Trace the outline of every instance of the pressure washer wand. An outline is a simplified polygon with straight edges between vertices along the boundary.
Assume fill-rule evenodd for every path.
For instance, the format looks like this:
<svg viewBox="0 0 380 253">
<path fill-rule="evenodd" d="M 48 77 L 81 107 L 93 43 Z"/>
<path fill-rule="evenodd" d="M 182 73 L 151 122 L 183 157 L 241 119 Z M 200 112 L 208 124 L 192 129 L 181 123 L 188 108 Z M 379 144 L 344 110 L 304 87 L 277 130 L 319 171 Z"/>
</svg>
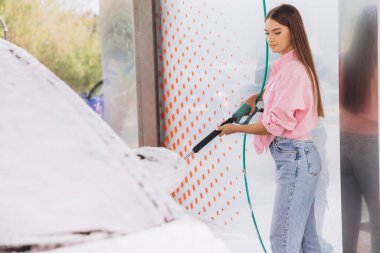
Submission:
<svg viewBox="0 0 380 253">
<path fill-rule="evenodd" d="M 246 120 L 243 124 L 248 124 L 251 119 L 253 116 L 257 111 L 261 111 L 262 112 L 264 110 L 256 108 L 254 112 L 250 115 L 249 114 L 251 110 L 251 107 L 247 104 L 245 103 L 228 119 L 221 124 L 221 126 L 225 125 L 226 124 L 235 123 L 240 124 L 240 121 L 244 116 L 249 115 Z M 205 146 L 212 141 L 215 137 L 219 135 L 221 131 L 217 130 L 215 130 L 212 132 L 201 141 L 195 146 L 194 146 L 192 150 L 189 154 L 185 156 L 185 160 L 189 158 L 193 153 L 197 153 L 198 152 Z"/>
<path fill-rule="evenodd" d="M 221 131 L 219 130 L 215 130 L 212 132 L 201 141 L 195 146 L 193 148 L 191 152 L 187 155 L 186 154 L 185 160 L 189 158 L 193 153 L 197 153 L 198 152 L 205 146 L 210 142 L 217 136 L 219 135 Z M 221 126 L 225 125 L 226 124 L 234 123 L 235 121 L 233 116 L 222 123 Z"/>
</svg>

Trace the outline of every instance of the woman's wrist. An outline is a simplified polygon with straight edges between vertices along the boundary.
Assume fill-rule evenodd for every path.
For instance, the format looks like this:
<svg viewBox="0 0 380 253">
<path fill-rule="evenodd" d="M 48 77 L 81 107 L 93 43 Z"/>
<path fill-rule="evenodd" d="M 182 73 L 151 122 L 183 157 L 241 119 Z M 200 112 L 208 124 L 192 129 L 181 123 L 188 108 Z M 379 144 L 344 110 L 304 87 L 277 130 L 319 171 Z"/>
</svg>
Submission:
<svg viewBox="0 0 380 253">
<path fill-rule="evenodd" d="M 235 129 L 236 133 L 246 133 L 244 132 L 245 130 L 244 126 L 246 125 L 235 125 Z"/>
</svg>

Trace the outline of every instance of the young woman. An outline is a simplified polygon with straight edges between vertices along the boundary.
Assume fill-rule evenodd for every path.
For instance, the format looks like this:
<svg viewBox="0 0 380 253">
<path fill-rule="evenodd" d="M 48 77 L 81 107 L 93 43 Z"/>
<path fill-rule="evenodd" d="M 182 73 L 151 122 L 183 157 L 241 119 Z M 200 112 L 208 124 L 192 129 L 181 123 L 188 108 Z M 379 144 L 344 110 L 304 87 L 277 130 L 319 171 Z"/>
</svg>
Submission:
<svg viewBox="0 0 380 253">
<path fill-rule="evenodd" d="M 314 197 L 321 167 L 321 160 L 315 145 L 312 140 L 311 132 L 318 122 L 318 118 L 324 116 L 318 80 L 309 44 L 302 19 L 297 9 L 293 6 L 284 4 L 273 9 L 266 16 L 265 31 L 268 43 L 273 52 L 281 55 L 280 59 L 273 67 L 263 96 L 264 112 L 256 123 L 248 125 L 239 125 L 229 124 L 217 128 L 221 131 L 220 136 L 235 133 L 247 133 L 255 135 L 255 149 L 260 154 L 269 147 L 276 164 L 277 184 L 270 236 L 272 251 L 276 253 L 297 253 L 302 251 L 303 253 L 320 252 L 320 248 L 316 229 L 314 213 Z M 254 109 L 258 94 L 254 94 L 245 101 Z"/>
</svg>

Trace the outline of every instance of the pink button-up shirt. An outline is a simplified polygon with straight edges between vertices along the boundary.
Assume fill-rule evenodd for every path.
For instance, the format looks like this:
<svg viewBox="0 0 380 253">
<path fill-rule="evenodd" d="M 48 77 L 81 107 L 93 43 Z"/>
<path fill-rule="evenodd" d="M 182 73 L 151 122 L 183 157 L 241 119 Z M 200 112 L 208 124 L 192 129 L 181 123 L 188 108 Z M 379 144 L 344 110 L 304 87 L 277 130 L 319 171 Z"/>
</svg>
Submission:
<svg viewBox="0 0 380 253">
<path fill-rule="evenodd" d="M 256 151 L 260 154 L 269 147 L 270 143 L 274 140 L 276 136 L 280 136 L 293 139 L 302 140 L 312 139 L 311 132 L 318 122 L 318 116 L 317 111 L 314 105 L 314 98 L 312 89 L 312 83 L 308 75 L 305 67 L 296 57 L 294 50 L 283 55 L 273 66 L 263 98 L 264 106 L 264 111 L 259 120 L 271 135 L 256 135 L 254 143 Z"/>
</svg>

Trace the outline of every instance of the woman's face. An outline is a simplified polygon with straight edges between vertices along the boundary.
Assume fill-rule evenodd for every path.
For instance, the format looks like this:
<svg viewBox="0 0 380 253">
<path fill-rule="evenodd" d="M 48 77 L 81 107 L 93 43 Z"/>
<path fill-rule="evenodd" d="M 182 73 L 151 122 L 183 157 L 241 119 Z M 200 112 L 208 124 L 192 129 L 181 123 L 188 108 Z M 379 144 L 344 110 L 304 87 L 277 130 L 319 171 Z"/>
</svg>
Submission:
<svg viewBox="0 0 380 253">
<path fill-rule="evenodd" d="M 282 55 L 292 50 L 293 49 L 293 45 L 291 35 L 289 28 L 279 23 L 272 19 L 268 18 L 265 23 L 265 31 L 267 38 L 268 43 L 273 53 L 279 53 Z"/>
</svg>

